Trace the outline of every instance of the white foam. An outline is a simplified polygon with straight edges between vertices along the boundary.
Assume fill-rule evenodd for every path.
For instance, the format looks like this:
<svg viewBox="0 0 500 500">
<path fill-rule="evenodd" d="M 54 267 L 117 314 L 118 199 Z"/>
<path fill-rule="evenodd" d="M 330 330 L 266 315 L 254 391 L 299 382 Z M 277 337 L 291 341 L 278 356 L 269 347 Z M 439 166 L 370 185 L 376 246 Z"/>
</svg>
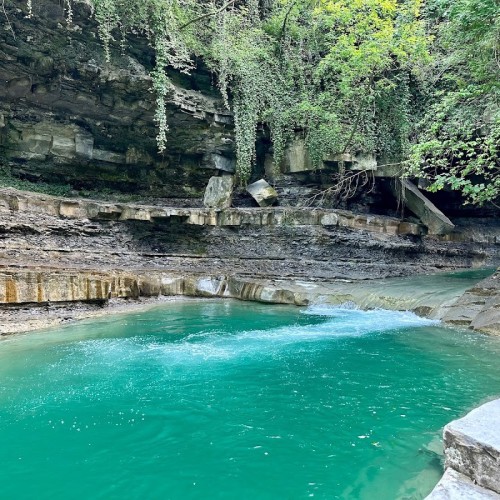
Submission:
<svg viewBox="0 0 500 500">
<path fill-rule="evenodd" d="M 171 342 L 159 342 L 156 337 L 151 337 L 146 335 L 129 338 L 97 339 L 80 342 L 80 347 L 89 360 L 97 358 L 116 367 L 116 364 L 127 364 L 142 359 L 172 365 L 229 360 L 240 357 L 257 356 L 270 356 L 279 354 L 292 345 L 308 344 L 329 341 L 341 338 L 355 337 L 388 331 L 431 325 L 438 322 L 420 317 L 410 312 L 391 311 L 379 309 L 368 311 L 363 311 L 347 307 L 335 307 L 323 305 L 310 306 L 304 313 L 311 316 L 318 316 L 324 318 L 322 322 L 303 325 L 291 325 L 269 329 L 247 330 L 232 334 L 223 330 L 202 331 Z"/>
</svg>

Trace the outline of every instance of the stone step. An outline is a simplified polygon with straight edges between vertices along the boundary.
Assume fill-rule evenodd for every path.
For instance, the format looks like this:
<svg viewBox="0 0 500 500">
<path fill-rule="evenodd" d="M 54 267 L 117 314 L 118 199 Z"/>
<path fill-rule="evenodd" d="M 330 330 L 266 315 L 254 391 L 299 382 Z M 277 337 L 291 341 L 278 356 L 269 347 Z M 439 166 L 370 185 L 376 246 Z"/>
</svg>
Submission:
<svg viewBox="0 0 500 500">
<path fill-rule="evenodd" d="M 495 399 L 473 410 L 464 417 L 447 424 L 443 430 L 446 472 L 438 484 L 427 498 L 431 500 L 465 500 L 500 499 L 500 399 Z"/>
<path fill-rule="evenodd" d="M 447 469 L 445 473 L 430 495 L 426 496 L 427 500 L 500 500 L 500 496 L 494 492 L 477 485 L 468 477 L 452 469 Z"/>
</svg>

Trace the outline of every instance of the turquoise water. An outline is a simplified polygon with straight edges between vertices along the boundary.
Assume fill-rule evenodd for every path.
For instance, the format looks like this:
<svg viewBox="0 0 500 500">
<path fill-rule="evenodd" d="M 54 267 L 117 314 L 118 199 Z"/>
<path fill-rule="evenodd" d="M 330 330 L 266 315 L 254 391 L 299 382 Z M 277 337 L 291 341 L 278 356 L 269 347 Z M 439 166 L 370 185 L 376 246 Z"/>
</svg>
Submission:
<svg viewBox="0 0 500 500">
<path fill-rule="evenodd" d="M 447 328 L 409 313 L 357 310 L 317 306 L 307 309 L 227 301 L 173 302 L 144 313 L 117 316 L 40 333 L 14 336 L 0 340 L 0 497 L 48 499 L 182 499 L 197 498 L 258 499 L 333 498 L 366 499 L 424 498 L 441 475 L 440 457 L 431 450 L 440 448 L 441 427 L 491 396 L 500 395 L 500 339 Z"/>
</svg>

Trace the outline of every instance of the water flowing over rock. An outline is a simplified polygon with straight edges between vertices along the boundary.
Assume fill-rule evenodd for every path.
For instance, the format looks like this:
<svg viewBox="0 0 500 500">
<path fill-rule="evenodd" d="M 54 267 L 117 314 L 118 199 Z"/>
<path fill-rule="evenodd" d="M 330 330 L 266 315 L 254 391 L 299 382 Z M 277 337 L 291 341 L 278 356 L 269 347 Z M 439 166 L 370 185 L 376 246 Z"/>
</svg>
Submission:
<svg viewBox="0 0 500 500">
<path fill-rule="evenodd" d="M 466 293 L 458 302 L 445 303 L 437 313 L 436 304 L 421 300 L 419 292 L 409 301 L 395 292 L 370 289 L 371 304 L 363 299 L 362 284 L 367 281 L 499 264 L 500 228 L 488 219 L 454 217 L 455 228 L 445 234 L 428 234 L 424 224 L 413 218 L 404 218 L 387 201 L 389 190 L 383 183 L 396 174 L 369 155 L 344 154 L 325 158 L 318 169 L 312 167 L 302 138 L 287 145 L 284 165 L 274 165 L 266 131 L 259 132 L 255 172 L 249 189 L 259 208 L 247 194 L 236 190 L 231 208 L 232 176 L 235 170 L 235 137 L 232 113 L 226 109 L 209 71 L 201 62 L 189 76 L 170 71 L 172 87 L 167 104 L 169 131 L 166 153 L 158 155 L 154 117 L 155 102 L 149 74 L 154 64 L 154 53 L 148 44 L 131 35 L 129 56 L 121 55 L 118 41 L 111 44 L 111 63 L 106 62 L 88 2 L 74 2 L 72 25 L 66 23 L 63 4 L 54 0 L 38 0 L 34 17 L 26 18 L 26 1 L 12 0 L 4 5 L 16 38 L 8 28 L 0 32 L 0 174 L 16 184 L 26 183 L 66 195 L 52 196 L 13 189 L 0 189 L 0 301 L 6 309 L 26 304 L 104 303 L 111 299 L 176 294 L 228 296 L 268 302 L 306 304 L 325 296 L 336 301 L 349 297 L 364 307 L 379 306 L 417 308 L 423 314 L 447 315 L 449 322 L 493 332 L 497 329 L 496 292 L 486 286 Z M 348 171 L 370 171 L 377 188 L 349 203 L 353 210 L 328 208 L 329 204 L 308 204 L 318 189 L 328 185 L 340 165 Z M 208 280 L 199 286 L 193 284 L 197 279 Z M 273 188 L 262 177 L 273 180 Z"/>
</svg>

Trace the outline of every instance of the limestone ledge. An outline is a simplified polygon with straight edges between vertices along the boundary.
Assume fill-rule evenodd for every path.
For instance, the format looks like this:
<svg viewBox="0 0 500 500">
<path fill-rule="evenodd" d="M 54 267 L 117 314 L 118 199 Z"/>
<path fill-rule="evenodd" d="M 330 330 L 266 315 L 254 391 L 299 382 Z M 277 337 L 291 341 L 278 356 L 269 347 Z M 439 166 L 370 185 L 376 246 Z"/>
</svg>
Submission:
<svg viewBox="0 0 500 500">
<path fill-rule="evenodd" d="M 431 500 L 452 499 L 500 499 L 500 399 L 496 399 L 473 410 L 463 418 L 454 421 L 445 426 L 444 432 L 445 464 L 446 469 L 445 474 L 433 491 L 427 498 Z"/>
<path fill-rule="evenodd" d="M 44 214 L 69 219 L 112 220 L 124 221 L 135 220 L 150 222 L 171 219 L 190 225 L 215 226 L 287 226 L 312 225 L 349 228 L 390 235 L 423 235 L 423 226 L 395 218 L 382 216 L 355 214 L 349 211 L 299 208 L 229 208 L 221 210 L 193 208 L 172 208 L 131 204 L 108 203 L 91 200 L 63 198 L 22 191 L 11 188 L 2 188 L 0 192 L 0 211 L 18 211 Z"/>
<path fill-rule="evenodd" d="M 397 310 L 410 310 L 420 315 L 442 320 L 465 290 L 438 289 L 430 293 L 428 289 L 414 286 L 405 279 L 397 278 L 381 280 L 372 280 L 368 283 L 346 280 L 313 282 L 289 279 L 285 280 L 256 279 L 237 275 L 218 275 L 187 273 L 179 273 L 156 270 L 119 270 L 97 271 L 81 269 L 67 270 L 49 267 L 18 267 L 11 266 L 0 269 L 0 310 L 21 305 L 84 303 L 99 302 L 104 304 L 110 299 L 129 299 L 176 296 L 218 298 L 230 298 L 276 304 L 304 305 L 319 303 L 336 305 L 352 303 L 363 309 L 382 308 Z M 0 316 L 0 335 L 22 331 L 22 327 L 13 328 L 8 323 L 4 324 Z M 496 330 L 489 333 L 500 333 Z"/>
<path fill-rule="evenodd" d="M 483 280 L 476 285 L 465 292 L 448 310 L 444 316 L 443 320 L 453 325 L 470 327 L 477 330 L 492 334 L 500 334 L 500 272 L 497 272 L 488 278 Z"/>
</svg>

